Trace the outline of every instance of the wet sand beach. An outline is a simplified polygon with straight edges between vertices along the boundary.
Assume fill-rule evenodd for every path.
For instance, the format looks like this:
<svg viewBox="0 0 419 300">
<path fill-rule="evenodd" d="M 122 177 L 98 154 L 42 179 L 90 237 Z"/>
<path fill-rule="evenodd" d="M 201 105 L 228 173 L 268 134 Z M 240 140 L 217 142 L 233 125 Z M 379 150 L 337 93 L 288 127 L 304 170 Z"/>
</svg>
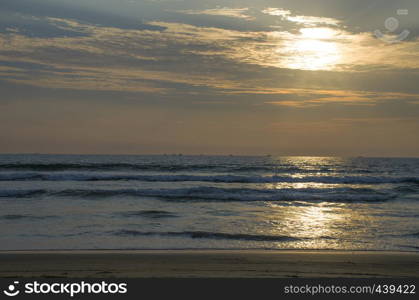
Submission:
<svg viewBox="0 0 419 300">
<path fill-rule="evenodd" d="M 8 277 L 83 278 L 271 278 L 317 278 L 321 277 L 338 278 L 384 278 L 419 277 L 419 253 L 406 252 L 360 251 L 355 252 L 343 251 L 279 251 L 247 250 L 128 250 L 115 251 L 111 250 L 89 251 L 4 251 L 0 253 L 0 277 L 4 278 Z"/>
</svg>

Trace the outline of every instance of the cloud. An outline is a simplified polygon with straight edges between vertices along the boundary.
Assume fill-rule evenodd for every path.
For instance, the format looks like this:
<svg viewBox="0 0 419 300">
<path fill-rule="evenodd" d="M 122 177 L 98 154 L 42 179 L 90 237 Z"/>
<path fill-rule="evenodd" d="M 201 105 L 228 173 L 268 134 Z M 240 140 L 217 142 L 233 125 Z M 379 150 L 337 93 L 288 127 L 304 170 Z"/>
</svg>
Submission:
<svg viewBox="0 0 419 300">
<path fill-rule="evenodd" d="M 292 22 L 299 23 L 307 25 L 315 25 L 319 24 L 332 25 L 337 25 L 341 22 L 335 19 L 322 17 L 304 16 L 290 16 L 286 18 L 288 19 L 287 20 Z"/>
<path fill-rule="evenodd" d="M 328 104 L 359 105 L 364 106 L 366 105 L 373 106 L 383 101 L 394 100 L 392 101 L 411 99 L 418 99 L 419 95 L 415 94 L 384 92 L 380 93 L 357 91 L 335 91 L 331 90 L 327 91 L 323 90 L 318 91 L 314 90 L 304 90 L 297 94 L 303 99 L 299 100 L 289 100 L 265 102 L 268 104 L 298 108 L 303 108 L 316 107 Z"/>
<path fill-rule="evenodd" d="M 276 16 L 280 17 L 285 20 L 296 23 L 303 24 L 307 26 L 322 25 L 332 25 L 336 26 L 341 22 L 337 19 L 322 17 L 309 16 L 299 15 L 292 15 L 292 11 L 280 8 L 267 8 L 263 10 L 262 9 L 262 13 L 267 14 L 272 16 Z"/>
<path fill-rule="evenodd" d="M 101 27 L 79 23 L 73 20 L 50 18 L 49 21 L 54 25 L 85 33 L 83 37 L 35 38 L 17 34 L 0 34 L 0 60 L 33 63 L 40 64 L 43 68 L 37 72 L 36 76 L 32 76 L 36 70 L 29 71 L 26 79 L 10 79 L 10 81 L 48 87 L 57 87 L 81 89 L 119 90 L 155 92 L 159 89 L 150 81 L 180 83 L 184 84 L 221 87 L 228 84 L 227 80 L 218 82 L 210 76 L 167 70 L 149 70 L 154 67 L 153 62 L 164 66 L 171 60 L 181 60 L 187 54 L 182 54 L 185 47 L 201 47 L 204 41 L 221 40 L 220 35 L 225 40 L 235 39 L 235 34 L 226 34 L 224 30 L 206 28 L 196 31 L 193 37 L 191 33 L 196 27 L 174 23 L 170 24 L 154 22 L 167 28 L 162 32 L 146 30 L 130 30 Z M 177 45 L 178 50 L 172 51 L 166 49 L 170 44 Z M 65 68 L 66 72 L 56 70 Z M 20 72 L 25 69 L 14 70 Z M 147 79 L 148 83 L 141 82 Z"/>
<path fill-rule="evenodd" d="M 347 105 L 373 105 L 377 102 L 374 99 L 366 97 L 352 96 L 344 96 L 346 97 L 338 96 L 333 97 L 328 97 L 318 98 L 306 100 L 284 101 L 274 102 L 268 102 L 268 103 L 276 105 L 293 107 L 298 108 L 304 108 L 318 106 L 330 103 L 337 103 Z"/>
<path fill-rule="evenodd" d="M 7 32 L 11 32 L 15 33 L 19 32 L 19 29 L 17 28 L 12 27 L 8 27 L 4 30 Z"/>
<path fill-rule="evenodd" d="M 248 8 L 234 8 L 222 7 L 218 7 L 213 9 L 197 10 L 178 10 L 174 11 L 176 12 L 184 14 L 197 15 L 204 15 L 221 16 L 235 18 L 251 20 L 255 19 L 255 18 L 246 14 L 246 12 L 250 9 Z"/>
<path fill-rule="evenodd" d="M 291 11 L 289 10 L 284 9 L 280 8 L 267 8 L 263 10 L 262 9 L 262 13 L 274 16 L 286 17 L 290 15 L 291 15 Z"/>
<path fill-rule="evenodd" d="M 294 81 L 294 70 L 326 70 L 347 73 L 353 72 L 357 73 L 388 69 L 402 70 L 419 68 L 418 45 L 416 41 L 384 46 L 369 34 L 353 34 L 341 29 L 320 27 L 312 28 L 302 28 L 299 32 L 277 31 L 243 31 L 170 22 L 153 21 L 146 24 L 160 30 L 140 29 L 127 29 L 89 24 L 68 19 L 48 18 L 49 25 L 78 35 L 45 38 L 28 36 L 18 32 L 0 33 L 0 60 L 4 62 L 31 63 L 38 67 L 17 66 L 1 73 L 1 78 L 12 82 L 47 87 L 86 90 L 143 92 L 148 93 L 192 93 L 208 88 L 220 95 L 237 95 L 241 94 L 270 95 L 301 92 L 301 88 L 293 91 L 292 86 L 308 86 Z M 376 102 L 363 95 L 338 96 L 288 99 L 277 102 L 283 106 L 313 106 L 325 103 L 360 104 L 370 104 Z M 288 79 L 278 87 L 275 77 Z"/>
<path fill-rule="evenodd" d="M 273 122 L 267 128 L 281 133 L 281 136 L 290 135 L 294 137 L 298 137 L 298 139 L 308 141 L 307 139 L 323 139 L 325 143 L 329 143 L 333 144 L 333 141 L 337 141 L 343 135 L 346 139 L 341 140 L 340 143 L 344 144 L 348 143 L 347 147 L 356 140 L 358 145 L 358 143 L 372 143 L 377 138 L 377 134 L 384 136 L 392 136 L 405 142 L 404 135 L 412 136 L 419 127 L 419 122 L 417 118 L 401 117 L 377 117 L 355 118 L 333 118 L 333 117 L 314 121 L 310 120 L 286 121 Z M 380 141 L 385 145 L 384 139 Z"/>
<path fill-rule="evenodd" d="M 334 118 L 333 121 L 339 122 L 347 124 L 361 124 L 359 125 L 368 124 L 375 124 L 386 123 L 405 122 L 409 122 L 418 123 L 418 121 L 416 118 L 412 118 L 404 117 L 406 118 L 394 117 L 386 117 L 388 118 L 380 117 L 371 117 L 367 118 Z"/>
</svg>

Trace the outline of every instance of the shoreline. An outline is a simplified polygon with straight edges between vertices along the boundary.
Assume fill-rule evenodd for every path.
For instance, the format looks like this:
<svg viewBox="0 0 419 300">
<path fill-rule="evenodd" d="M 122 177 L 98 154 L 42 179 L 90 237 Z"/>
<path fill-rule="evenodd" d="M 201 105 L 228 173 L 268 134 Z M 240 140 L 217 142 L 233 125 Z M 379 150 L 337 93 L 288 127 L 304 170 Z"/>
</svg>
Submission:
<svg viewBox="0 0 419 300">
<path fill-rule="evenodd" d="M 314 252 L 319 253 L 339 253 L 343 254 L 354 253 L 363 253 L 365 254 L 370 253 L 393 254 L 419 254 L 419 250 L 392 250 L 370 249 L 290 249 L 256 248 L 229 248 L 225 249 L 221 248 L 170 248 L 166 249 L 158 248 L 137 248 L 133 249 L 129 248 L 125 249 L 112 248 L 94 249 L 87 248 L 83 249 L 64 249 L 24 249 L 0 250 L 0 254 L 20 254 L 53 253 L 66 253 L 70 254 L 81 253 L 113 253 L 117 254 L 128 253 L 136 253 L 140 254 L 155 253 L 234 253 L 238 253 L 242 252 L 247 253 L 267 253 L 271 252 L 282 253 L 310 253 Z"/>
<path fill-rule="evenodd" d="M 32 277 L 51 278 L 321 278 L 419 278 L 419 252 L 383 251 L 351 251 L 329 250 L 32 250 L 8 251 L 0 251 L 0 278 L 28 278 Z"/>
</svg>

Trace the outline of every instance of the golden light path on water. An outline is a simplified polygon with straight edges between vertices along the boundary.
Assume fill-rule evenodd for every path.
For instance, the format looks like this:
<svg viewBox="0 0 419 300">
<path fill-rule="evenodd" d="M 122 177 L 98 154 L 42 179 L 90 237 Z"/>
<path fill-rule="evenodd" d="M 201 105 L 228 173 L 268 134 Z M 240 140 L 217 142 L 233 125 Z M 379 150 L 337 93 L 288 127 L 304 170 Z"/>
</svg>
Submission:
<svg viewBox="0 0 419 300">
<path fill-rule="evenodd" d="M 300 241 L 294 241 L 289 244 L 289 248 L 320 249 L 345 248 L 345 245 L 341 242 L 345 240 L 349 241 L 354 238 L 354 232 L 347 231 L 346 228 L 354 228 L 357 222 L 364 223 L 363 216 L 356 216 L 353 210 L 345 205 L 330 205 L 327 203 L 319 203 L 311 205 L 296 204 L 288 205 L 270 204 L 272 212 L 271 216 L 265 216 L 271 225 L 270 232 L 263 232 L 267 234 L 289 236 L 300 238 Z M 349 243 L 346 248 L 357 248 Z M 283 243 L 278 243 L 278 247 L 282 247 Z"/>
<path fill-rule="evenodd" d="M 354 238 L 354 234 L 362 234 L 369 221 L 364 214 L 359 211 L 354 210 L 354 207 L 345 203 L 341 203 L 322 201 L 290 201 L 292 202 L 274 203 L 266 203 L 271 209 L 271 214 L 263 216 L 270 225 L 270 232 L 263 232 L 267 234 L 290 236 L 301 238 L 301 241 L 291 243 L 290 248 L 315 249 L 324 249 L 345 248 L 341 241 L 348 240 L 347 248 L 357 248 L 349 241 Z M 343 158 L 321 157 L 289 157 L 284 163 L 302 168 L 306 167 L 321 166 L 329 168 L 336 165 Z M 294 192 L 300 189 L 326 189 L 343 187 L 345 185 L 339 184 L 329 184 L 313 182 L 298 182 L 294 183 L 280 183 L 266 184 L 265 189 L 290 189 L 290 192 Z M 300 173 L 293 176 L 299 178 L 316 175 L 308 173 Z M 280 242 L 277 247 L 283 247 Z M 317 173 L 320 177 L 325 175 Z M 346 230 L 351 227 L 351 231 Z"/>
</svg>

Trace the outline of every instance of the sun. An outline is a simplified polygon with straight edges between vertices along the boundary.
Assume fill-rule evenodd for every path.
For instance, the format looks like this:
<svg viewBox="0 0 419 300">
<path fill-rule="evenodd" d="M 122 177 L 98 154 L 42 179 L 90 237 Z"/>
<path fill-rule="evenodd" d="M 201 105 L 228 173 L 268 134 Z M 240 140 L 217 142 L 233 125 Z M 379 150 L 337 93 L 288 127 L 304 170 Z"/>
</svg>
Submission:
<svg viewBox="0 0 419 300">
<path fill-rule="evenodd" d="M 336 41 L 336 37 L 340 32 L 330 28 L 304 28 L 300 30 L 300 34 L 286 43 L 285 48 L 286 59 L 285 60 L 285 66 L 292 69 L 311 70 L 330 70 L 340 63 L 342 56 L 340 46 Z M 281 53 L 285 50 L 281 49 Z"/>
</svg>

